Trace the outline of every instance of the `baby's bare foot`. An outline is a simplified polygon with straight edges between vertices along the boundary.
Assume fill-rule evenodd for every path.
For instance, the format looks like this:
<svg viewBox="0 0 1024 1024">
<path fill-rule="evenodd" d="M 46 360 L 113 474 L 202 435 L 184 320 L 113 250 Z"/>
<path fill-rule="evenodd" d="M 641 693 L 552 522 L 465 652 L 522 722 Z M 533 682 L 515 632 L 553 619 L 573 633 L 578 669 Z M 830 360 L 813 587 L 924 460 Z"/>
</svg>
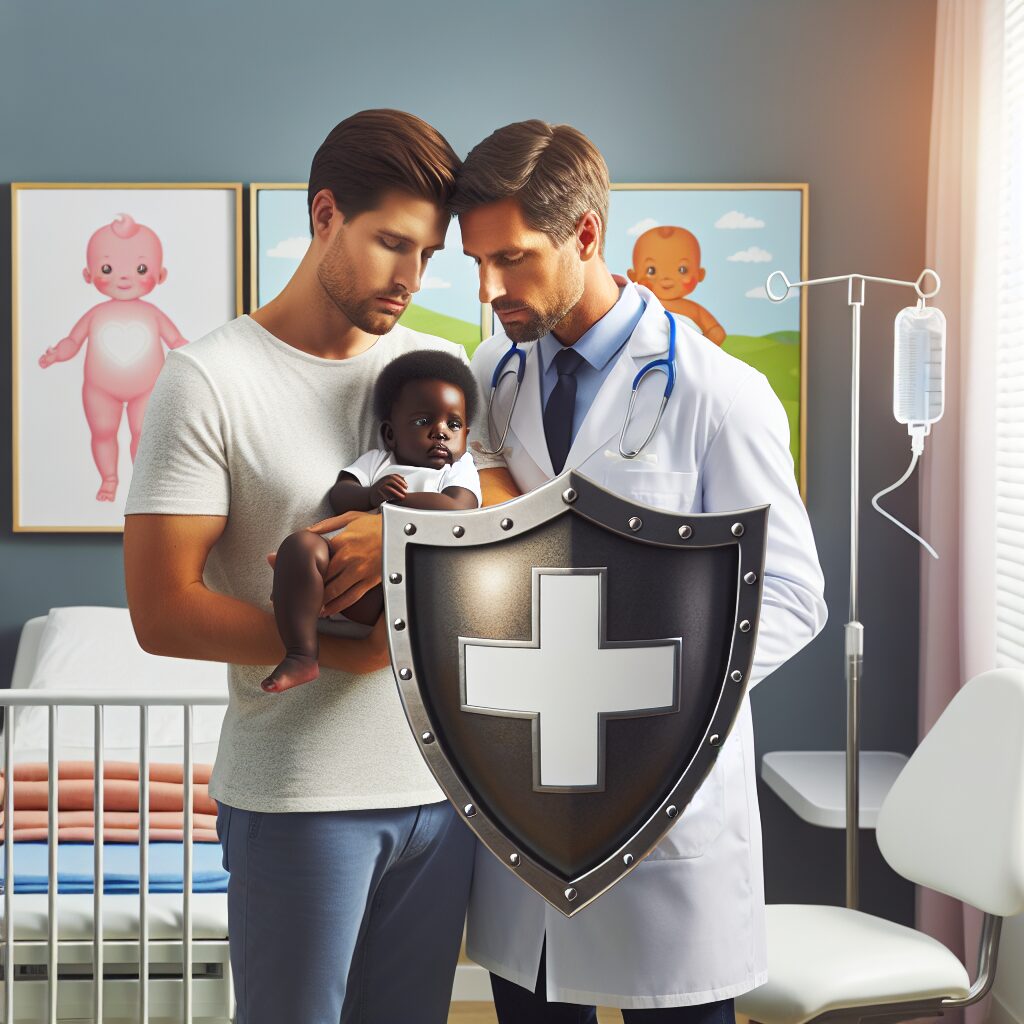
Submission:
<svg viewBox="0 0 1024 1024">
<path fill-rule="evenodd" d="M 96 495 L 96 500 L 113 502 L 115 498 L 118 482 L 118 478 L 115 476 L 103 478 L 101 487 Z"/>
<path fill-rule="evenodd" d="M 315 680 L 319 674 L 318 661 L 314 658 L 290 655 L 285 657 L 269 676 L 261 684 L 262 689 L 267 692 L 277 693 Z"/>
</svg>

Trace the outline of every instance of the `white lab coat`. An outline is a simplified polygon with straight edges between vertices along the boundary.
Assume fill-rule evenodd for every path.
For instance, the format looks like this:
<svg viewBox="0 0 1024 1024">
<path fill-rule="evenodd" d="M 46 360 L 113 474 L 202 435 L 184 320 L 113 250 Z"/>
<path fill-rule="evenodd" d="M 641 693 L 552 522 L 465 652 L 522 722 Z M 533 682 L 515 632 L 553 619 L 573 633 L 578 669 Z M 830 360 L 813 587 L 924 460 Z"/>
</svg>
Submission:
<svg viewBox="0 0 1024 1024">
<path fill-rule="evenodd" d="M 746 697 L 713 768 L 680 819 L 653 852 L 626 878 L 570 920 L 549 906 L 481 845 L 478 849 L 469 913 L 467 949 L 470 957 L 492 972 L 533 990 L 543 944 L 547 935 L 547 999 L 639 1009 L 695 1004 L 734 997 L 767 981 L 762 855 L 750 705 Z M 682 513 L 726 511 L 770 503 L 762 608 L 751 679 L 753 685 L 806 645 L 822 628 L 826 619 L 822 576 L 807 515 L 796 484 L 786 414 L 764 375 L 726 353 L 677 317 L 676 386 L 655 437 L 640 458 L 628 462 L 618 455 L 618 439 L 634 376 L 647 361 L 667 355 L 669 327 L 662 306 L 649 290 L 639 287 L 647 309 L 591 405 L 565 462 L 621 496 Z M 554 476 L 543 430 L 538 345 L 529 345 L 525 375 L 505 445 L 505 461 L 520 490 L 529 491 Z M 665 375 L 653 371 L 641 385 L 628 440 L 635 448 L 646 435 L 663 392 Z M 471 362 L 485 398 L 496 363 L 510 343 L 501 331 L 480 345 Z M 501 388 L 491 418 L 500 428 L 506 420 L 508 392 Z"/>
</svg>

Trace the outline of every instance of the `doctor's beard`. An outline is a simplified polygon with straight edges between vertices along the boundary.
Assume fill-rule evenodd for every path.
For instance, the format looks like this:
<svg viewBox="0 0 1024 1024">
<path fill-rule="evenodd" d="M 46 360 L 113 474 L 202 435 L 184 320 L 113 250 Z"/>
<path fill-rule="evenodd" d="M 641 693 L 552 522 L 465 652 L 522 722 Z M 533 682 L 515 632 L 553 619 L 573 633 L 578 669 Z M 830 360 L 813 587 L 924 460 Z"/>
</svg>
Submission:
<svg viewBox="0 0 1024 1024">
<path fill-rule="evenodd" d="M 577 306 L 584 294 L 584 275 L 575 254 L 567 246 L 564 260 L 560 260 L 561 266 L 554 279 L 560 286 L 558 291 L 552 294 L 546 311 L 521 302 L 498 300 L 491 305 L 500 321 L 502 310 L 524 310 L 526 315 L 521 319 L 509 323 L 501 322 L 507 338 L 517 343 L 526 343 L 538 340 L 556 328 Z"/>
</svg>

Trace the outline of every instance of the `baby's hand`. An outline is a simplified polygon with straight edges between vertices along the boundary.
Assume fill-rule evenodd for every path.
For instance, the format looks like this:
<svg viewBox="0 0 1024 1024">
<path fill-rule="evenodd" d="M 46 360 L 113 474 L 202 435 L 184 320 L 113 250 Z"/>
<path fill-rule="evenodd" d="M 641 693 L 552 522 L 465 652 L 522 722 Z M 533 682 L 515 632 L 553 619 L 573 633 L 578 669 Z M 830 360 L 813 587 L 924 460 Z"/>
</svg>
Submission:
<svg viewBox="0 0 1024 1024">
<path fill-rule="evenodd" d="M 370 489 L 370 505 L 375 508 L 387 501 L 402 501 L 407 495 L 407 482 L 401 474 L 393 473 L 386 476 L 372 485 Z"/>
</svg>

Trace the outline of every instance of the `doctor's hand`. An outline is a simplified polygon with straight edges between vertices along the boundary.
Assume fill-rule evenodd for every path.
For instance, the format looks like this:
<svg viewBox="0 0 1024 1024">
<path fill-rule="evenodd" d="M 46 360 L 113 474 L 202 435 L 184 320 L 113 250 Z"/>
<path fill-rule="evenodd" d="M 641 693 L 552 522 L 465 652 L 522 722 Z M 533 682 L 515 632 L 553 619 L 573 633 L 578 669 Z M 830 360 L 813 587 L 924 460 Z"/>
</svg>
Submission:
<svg viewBox="0 0 1024 1024">
<path fill-rule="evenodd" d="M 321 534 L 341 528 L 342 532 L 328 539 L 332 554 L 325 577 L 324 614 L 331 615 L 343 610 L 381 582 L 381 549 L 382 517 L 376 513 L 352 511 L 322 521 L 308 528 L 313 532 Z"/>
</svg>

